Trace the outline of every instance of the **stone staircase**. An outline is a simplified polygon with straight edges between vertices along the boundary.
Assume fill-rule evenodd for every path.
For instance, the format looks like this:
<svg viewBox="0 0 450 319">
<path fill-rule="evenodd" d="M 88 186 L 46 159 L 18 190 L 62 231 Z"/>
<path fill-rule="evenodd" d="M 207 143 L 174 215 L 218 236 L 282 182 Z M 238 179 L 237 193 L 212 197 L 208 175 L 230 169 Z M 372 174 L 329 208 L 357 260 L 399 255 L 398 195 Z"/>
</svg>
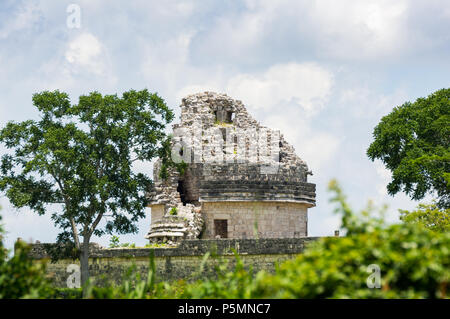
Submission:
<svg viewBox="0 0 450 319">
<path fill-rule="evenodd" d="M 176 207 L 176 215 L 172 215 L 169 213 L 171 209 L 167 209 L 167 212 L 161 219 L 153 221 L 149 231 L 145 238 L 149 240 L 152 243 L 176 243 L 185 238 L 192 239 L 198 238 L 203 224 L 203 220 L 200 213 L 200 209 L 190 204 L 184 206 L 181 204 Z"/>
</svg>

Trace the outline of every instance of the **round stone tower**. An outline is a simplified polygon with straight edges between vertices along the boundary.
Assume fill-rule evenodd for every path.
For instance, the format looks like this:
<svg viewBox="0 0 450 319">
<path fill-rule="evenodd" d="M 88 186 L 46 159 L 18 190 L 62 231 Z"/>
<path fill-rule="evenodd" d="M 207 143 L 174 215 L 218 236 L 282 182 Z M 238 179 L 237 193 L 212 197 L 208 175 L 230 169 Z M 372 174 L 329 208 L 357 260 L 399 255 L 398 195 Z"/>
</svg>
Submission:
<svg viewBox="0 0 450 319">
<path fill-rule="evenodd" d="M 181 100 L 181 123 L 173 125 L 172 158 L 182 169 L 170 168 L 166 177 L 161 178 L 161 159 L 154 164 L 154 186 L 149 193 L 149 205 L 152 209 L 152 222 L 150 230 L 146 237 L 151 241 L 174 241 L 185 238 L 290 238 L 307 236 L 307 209 L 315 205 L 315 184 L 307 183 L 307 177 L 310 173 L 305 162 L 296 155 L 293 147 L 287 143 L 280 132 L 262 126 L 250 116 L 241 101 L 235 100 L 224 94 L 206 92 L 187 96 Z"/>
</svg>

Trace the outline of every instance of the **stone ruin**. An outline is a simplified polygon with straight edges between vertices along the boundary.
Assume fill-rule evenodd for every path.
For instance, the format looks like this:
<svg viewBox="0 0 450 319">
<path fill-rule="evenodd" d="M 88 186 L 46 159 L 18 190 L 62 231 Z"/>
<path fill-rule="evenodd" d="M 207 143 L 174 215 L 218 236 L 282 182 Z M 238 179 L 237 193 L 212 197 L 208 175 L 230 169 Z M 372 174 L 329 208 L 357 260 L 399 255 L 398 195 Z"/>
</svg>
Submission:
<svg viewBox="0 0 450 319">
<path fill-rule="evenodd" d="M 161 242 L 174 243 L 182 239 L 213 238 L 295 238 L 307 236 L 307 209 L 315 205 L 315 184 L 307 183 L 307 176 L 312 174 L 305 163 L 295 154 L 295 150 L 278 131 L 262 126 L 251 117 L 241 101 L 232 99 L 225 94 L 206 92 L 187 96 L 181 100 L 181 123 L 173 125 L 172 152 L 172 160 L 177 163 L 184 163 L 184 169 L 169 168 L 166 178 L 161 178 L 160 173 L 162 162 L 159 158 L 154 165 L 154 187 L 148 192 L 149 206 L 151 210 L 151 226 L 146 238 L 155 243 Z"/>
</svg>

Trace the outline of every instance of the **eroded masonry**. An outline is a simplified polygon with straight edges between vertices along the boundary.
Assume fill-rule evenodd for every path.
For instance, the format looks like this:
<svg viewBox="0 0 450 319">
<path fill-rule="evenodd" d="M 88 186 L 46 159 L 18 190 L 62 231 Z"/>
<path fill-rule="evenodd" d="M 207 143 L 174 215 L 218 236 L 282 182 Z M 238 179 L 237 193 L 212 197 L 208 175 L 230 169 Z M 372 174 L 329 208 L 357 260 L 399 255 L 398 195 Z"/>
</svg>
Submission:
<svg viewBox="0 0 450 319">
<path fill-rule="evenodd" d="M 157 160 L 154 166 L 154 186 L 148 194 L 151 211 L 151 226 L 146 238 L 153 242 L 176 242 L 181 239 L 242 238 L 297 238 L 307 236 L 308 208 L 315 206 L 315 184 L 306 182 L 308 175 L 312 174 L 305 163 L 295 153 L 294 149 L 278 131 L 262 126 L 250 116 L 241 101 L 235 100 L 224 94 L 205 92 L 184 97 L 181 106 L 181 123 L 173 125 L 172 158 L 175 162 L 186 163 L 182 170 L 171 168 L 166 176 L 161 177 L 161 159 Z"/>
</svg>

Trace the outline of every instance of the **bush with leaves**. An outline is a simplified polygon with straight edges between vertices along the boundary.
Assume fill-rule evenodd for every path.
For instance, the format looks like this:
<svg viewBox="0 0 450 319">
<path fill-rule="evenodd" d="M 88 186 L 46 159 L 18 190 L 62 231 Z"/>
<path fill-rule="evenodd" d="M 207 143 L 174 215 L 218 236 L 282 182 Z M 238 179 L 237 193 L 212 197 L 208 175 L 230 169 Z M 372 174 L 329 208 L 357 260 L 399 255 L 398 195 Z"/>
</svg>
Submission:
<svg viewBox="0 0 450 319">
<path fill-rule="evenodd" d="M 119 241 L 119 237 L 114 235 L 113 235 L 110 240 L 109 248 L 115 248 L 120 247 Z"/>
<path fill-rule="evenodd" d="M 263 271 L 258 272 L 255 276 L 252 267 L 246 269 L 238 254 L 234 251 L 236 264 L 233 271 L 229 271 L 228 260 L 220 259 L 215 266 L 215 271 L 216 277 L 197 281 L 191 284 L 187 285 L 179 298 L 195 299 L 211 298 L 230 299 L 239 299 L 258 298 L 263 296 L 258 291 L 258 285 L 268 274 Z M 209 257 L 209 254 L 205 254 L 199 273 L 203 272 L 206 262 Z"/>
<path fill-rule="evenodd" d="M 420 204 L 415 211 L 400 210 L 400 218 L 403 222 L 408 223 L 412 223 L 419 224 L 425 227 L 434 231 L 441 232 L 450 232 L 450 209 L 442 209 L 437 206 L 435 202 L 431 204 Z"/>
<path fill-rule="evenodd" d="M 52 299 L 81 299 L 82 297 L 82 289 L 80 288 L 54 288 L 51 294 L 48 295 L 47 298 Z"/>
<path fill-rule="evenodd" d="M 48 282 L 45 277 L 45 265 L 33 263 L 33 261 L 27 256 L 30 250 L 30 246 L 21 241 L 16 242 L 14 255 L 10 259 L 8 256 L 8 250 L 4 247 L 2 234 L 3 230 L 0 224 L 0 299 L 33 298 L 44 298 L 52 294 L 52 290 Z"/>
</svg>

